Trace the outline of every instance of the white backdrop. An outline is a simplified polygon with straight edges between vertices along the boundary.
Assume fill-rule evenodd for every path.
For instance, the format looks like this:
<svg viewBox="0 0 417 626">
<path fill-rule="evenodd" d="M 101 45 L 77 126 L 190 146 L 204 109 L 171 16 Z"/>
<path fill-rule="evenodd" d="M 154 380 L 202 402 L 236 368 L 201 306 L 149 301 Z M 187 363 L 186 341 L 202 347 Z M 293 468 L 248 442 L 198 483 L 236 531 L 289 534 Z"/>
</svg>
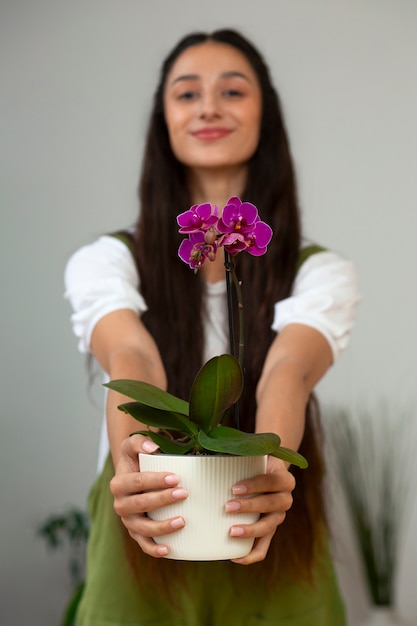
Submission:
<svg viewBox="0 0 417 626">
<path fill-rule="evenodd" d="M 103 232 L 129 224 L 136 215 L 136 191 L 143 135 L 160 61 L 180 36 L 192 30 L 231 26 L 248 35 L 263 50 L 282 98 L 298 173 L 305 230 L 309 236 L 355 260 L 363 298 L 349 351 L 318 388 L 323 402 L 352 408 L 363 400 L 416 407 L 415 331 L 416 294 L 414 248 L 417 220 L 416 164 L 417 160 L 417 3 L 413 0 L 257 0 L 213 0 L 209 3 L 163 0 L 72 0 L 0 0 L 1 133 L 1 369 L 2 427 L 0 463 L 1 502 L 0 621 L 6 626 L 56 626 L 70 587 L 65 552 L 50 553 L 35 535 L 36 528 L 49 514 L 63 511 L 69 504 L 83 505 L 94 475 L 99 427 L 101 388 L 96 384 L 93 403 L 88 395 L 84 356 L 78 355 L 69 324 L 70 307 L 63 299 L 63 268 L 72 250 Z M 364 587 L 342 506 L 334 503 L 335 533 L 340 555 L 338 566 L 352 626 L 358 624 L 367 607 Z M 398 602 L 402 613 L 416 624 L 415 563 L 417 559 L 417 511 L 414 507 L 402 550 L 398 580 Z"/>
</svg>

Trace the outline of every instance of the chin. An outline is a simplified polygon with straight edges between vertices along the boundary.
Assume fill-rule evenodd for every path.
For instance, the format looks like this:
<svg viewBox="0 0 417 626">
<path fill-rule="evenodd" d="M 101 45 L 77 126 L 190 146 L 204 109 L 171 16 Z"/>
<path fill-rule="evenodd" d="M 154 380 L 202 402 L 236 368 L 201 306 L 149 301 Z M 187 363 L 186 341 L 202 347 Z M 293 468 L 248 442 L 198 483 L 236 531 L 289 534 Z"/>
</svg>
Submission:
<svg viewBox="0 0 417 626">
<path fill-rule="evenodd" d="M 246 164 L 250 158 L 251 155 L 243 155 L 238 159 L 235 151 L 233 155 L 229 154 L 214 154 L 210 155 L 210 151 L 206 149 L 203 154 L 182 156 L 184 157 L 176 156 L 187 168 L 208 169 L 228 169 L 232 167 L 242 166 Z"/>
<path fill-rule="evenodd" d="M 217 140 L 219 141 L 207 142 L 201 145 L 185 145 L 173 147 L 173 151 L 177 159 L 184 165 L 189 168 L 228 168 L 247 163 L 255 151 L 257 147 L 252 145 L 252 142 L 248 142 L 246 146 L 234 141 L 232 145 L 224 140 Z"/>
</svg>

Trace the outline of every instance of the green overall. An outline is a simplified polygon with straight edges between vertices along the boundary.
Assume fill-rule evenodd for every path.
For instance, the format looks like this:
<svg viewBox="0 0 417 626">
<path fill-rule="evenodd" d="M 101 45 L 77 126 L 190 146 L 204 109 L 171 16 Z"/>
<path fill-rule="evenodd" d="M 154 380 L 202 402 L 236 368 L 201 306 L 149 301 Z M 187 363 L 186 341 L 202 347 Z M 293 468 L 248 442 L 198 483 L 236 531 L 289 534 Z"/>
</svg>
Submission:
<svg viewBox="0 0 417 626">
<path fill-rule="evenodd" d="M 188 590 L 179 586 L 175 596 L 176 606 L 167 601 L 165 588 L 156 588 L 146 593 L 138 587 L 131 573 L 126 559 L 120 521 L 113 508 L 113 499 L 108 485 L 114 472 L 110 457 L 93 487 L 89 499 L 89 511 L 91 523 L 87 562 L 87 582 L 78 612 L 76 626 L 263 626 L 345 626 L 344 608 L 341 600 L 330 557 L 326 549 L 316 567 L 320 570 L 313 586 L 306 583 L 288 584 L 284 570 L 277 578 L 275 591 L 271 594 L 266 591 L 263 579 L 252 579 L 248 584 L 247 573 L 248 566 L 240 566 L 229 561 L 211 562 L 180 562 L 184 577 L 188 578 Z"/>
</svg>

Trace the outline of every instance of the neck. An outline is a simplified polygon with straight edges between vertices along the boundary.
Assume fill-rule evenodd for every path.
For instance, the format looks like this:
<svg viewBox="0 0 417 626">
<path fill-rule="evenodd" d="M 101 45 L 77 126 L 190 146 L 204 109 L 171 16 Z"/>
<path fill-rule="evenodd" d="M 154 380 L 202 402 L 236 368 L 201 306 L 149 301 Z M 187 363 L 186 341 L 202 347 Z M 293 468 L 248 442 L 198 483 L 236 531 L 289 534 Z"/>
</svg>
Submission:
<svg viewBox="0 0 417 626">
<path fill-rule="evenodd" d="M 189 171 L 188 180 L 192 202 L 194 204 L 199 204 L 209 202 L 218 206 L 220 211 L 230 197 L 242 194 L 244 190 L 246 182 L 247 166 L 237 166 L 226 170 L 223 167 L 219 172 L 218 170 L 194 169 Z"/>
<path fill-rule="evenodd" d="M 207 260 L 203 267 L 202 267 L 200 271 L 205 280 L 209 283 L 215 283 L 225 279 L 224 251 L 222 246 L 218 250 L 214 261 Z"/>
</svg>

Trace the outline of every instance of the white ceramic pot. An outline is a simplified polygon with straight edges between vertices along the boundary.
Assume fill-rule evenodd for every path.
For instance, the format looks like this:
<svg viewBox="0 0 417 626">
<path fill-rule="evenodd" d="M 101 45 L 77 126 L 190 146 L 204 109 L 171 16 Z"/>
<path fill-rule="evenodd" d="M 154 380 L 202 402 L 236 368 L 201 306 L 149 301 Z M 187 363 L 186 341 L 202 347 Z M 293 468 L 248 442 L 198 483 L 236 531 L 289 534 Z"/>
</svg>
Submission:
<svg viewBox="0 0 417 626">
<path fill-rule="evenodd" d="M 231 490 L 233 484 L 241 480 L 265 473 L 267 456 L 242 457 L 238 456 L 180 456 L 160 454 L 138 454 L 141 471 L 160 471 L 176 473 L 180 478 L 180 486 L 188 490 L 189 495 L 187 499 L 148 513 L 149 517 L 158 521 L 182 515 L 186 523 L 185 527 L 171 534 L 153 538 L 157 543 L 161 543 L 171 548 L 167 558 L 181 560 L 193 560 L 202 561 L 231 559 L 246 556 L 252 548 L 255 539 L 249 538 L 233 538 L 229 536 L 230 526 L 237 524 L 252 524 L 259 518 L 259 514 L 245 513 L 225 513 L 225 503 L 233 497 Z"/>
</svg>

